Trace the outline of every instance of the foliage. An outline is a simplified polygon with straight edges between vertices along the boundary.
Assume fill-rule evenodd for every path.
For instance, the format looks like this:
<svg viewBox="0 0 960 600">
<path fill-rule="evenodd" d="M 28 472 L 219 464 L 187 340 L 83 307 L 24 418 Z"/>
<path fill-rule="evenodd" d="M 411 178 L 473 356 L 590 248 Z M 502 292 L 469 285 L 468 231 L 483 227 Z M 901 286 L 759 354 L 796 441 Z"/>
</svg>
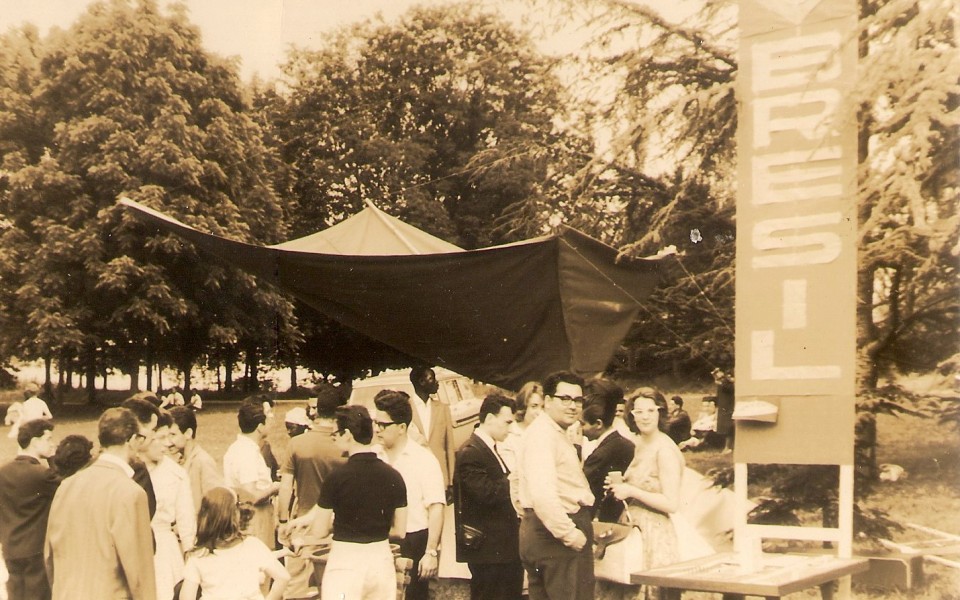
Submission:
<svg viewBox="0 0 960 600">
<path fill-rule="evenodd" d="M 529 41 L 499 19 L 465 4 L 412 10 L 394 24 L 367 22 L 339 31 L 318 51 L 295 50 L 284 68 L 290 89 L 269 114 L 283 157 L 295 172 L 296 235 L 311 233 L 359 211 L 366 200 L 420 228 L 463 247 L 477 248 L 501 241 L 491 225 L 506 207 L 531 194 L 537 183 L 545 178 L 545 164 L 526 157 L 528 145 L 544 145 L 551 137 L 560 102 L 560 88 Z M 483 162 L 500 166 L 492 172 L 470 163 L 478 154 L 496 149 L 497 157 Z"/>
<path fill-rule="evenodd" d="M 611 141 L 598 145 L 563 184 L 568 198 L 554 207 L 560 219 L 634 255 L 651 255 L 671 246 L 679 252 L 678 264 L 665 276 L 665 283 L 642 307 L 640 318 L 625 342 L 632 354 L 627 366 L 647 375 L 667 372 L 703 375 L 718 366 L 729 370 L 733 362 L 734 243 L 736 102 L 734 93 L 737 68 L 735 14 L 729 2 L 708 3 L 682 25 L 669 22 L 647 4 L 606 0 L 545 0 L 534 4 L 559 10 L 561 16 L 589 20 L 590 31 L 599 31 L 567 65 L 588 88 L 587 96 L 576 100 L 591 109 L 575 124 L 584 137 L 600 130 Z M 525 211 L 535 212 L 531 205 L 543 200 L 531 197 Z"/>
<path fill-rule="evenodd" d="M 200 228 L 254 242 L 275 243 L 284 235 L 281 204 L 272 187 L 259 127 L 246 115 L 233 67 L 202 50 L 199 32 L 180 11 L 164 17 L 152 0 L 116 1 L 93 4 L 68 31 L 54 31 L 38 48 L 39 66 L 28 105 L 37 118 L 41 153 L 12 150 L 3 157 L 9 185 L 0 198 L 0 210 L 10 221 L 2 264 L 17 283 L 12 302 L 5 303 L 5 318 L 27 324 L 15 343 L 21 357 L 80 355 L 89 376 L 113 365 L 133 374 L 142 362 L 175 365 L 187 372 L 210 347 L 248 342 L 246 349 L 293 335 L 292 306 L 274 291 L 259 286 L 233 269 L 199 261 L 195 250 L 168 235 L 157 235 L 114 204 L 124 194 Z"/>
<path fill-rule="evenodd" d="M 861 0 L 861 76 L 851 101 L 861 107 L 862 125 L 865 129 L 860 170 L 860 311 L 858 325 L 862 387 L 873 387 L 882 371 L 894 367 L 910 371 L 926 371 L 957 351 L 960 328 L 960 279 L 957 268 L 960 255 L 960 215 L 956 212 L 960 173 L 958 166 L 960 111 L 960 64 L 957 60 L 955 3 L 945 0 L 915 1 L 896 0 Z"/>
</svg>

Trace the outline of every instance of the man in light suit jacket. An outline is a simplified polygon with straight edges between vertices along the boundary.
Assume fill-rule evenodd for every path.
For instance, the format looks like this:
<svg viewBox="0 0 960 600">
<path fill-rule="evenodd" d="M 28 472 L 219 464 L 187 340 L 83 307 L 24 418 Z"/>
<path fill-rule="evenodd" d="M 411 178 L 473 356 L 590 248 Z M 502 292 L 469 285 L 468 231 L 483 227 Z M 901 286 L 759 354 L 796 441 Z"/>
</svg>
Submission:
<svg viewBox="0 0 960 600">
<path fill-rule="evenodd" d="M 143 441 L 137 418 L 129 409 L 112 407 L 104 412 L 98 423 L 98 437 L 103 452 L 94 463 L 64 481 L 55 495 L 50 511 L 44 550 L 47 573 L 51 582 L 54 600 L 97 599 L 156 600 L 156 589 L 151 530 L 146 491 L 132 480 L 133 471 L 128 462 Z"/>
<path fill-rule="evenodd" d="M 485 397 L 479 412 L 480 423 L 476 430 L 457 452 L 454 485 L 457 560 L 468 564 L 471 575 L 471 600 L 512 600 L 521 598 L 523 582 L 523 570 L 519 554 L 519 521 L 510 496 L 509 469 L 499 455 L 496 444 L 505 440 L 514 419 L 515 407 L 512 400 L 497 393 Z M 479 543 L 470 543 L 464 536 L 463 525 L 481 530 L 483 538 Z"/>
<path fill-rule="evenodd" d="M 421 445 L 428 447 L 440 463 L 444 484 L 448 489 L 451 485 L 455 462 L 455 451 L 453 439 L 453 424 L 449 405 L 443 403 L 434 396 L 440 390 L 435 373 L 430 367 L 415 367 L 411 370 L 410 379 L 416 393 L 410 399 L 413 414 L 409 437 Z"/>
</svg>

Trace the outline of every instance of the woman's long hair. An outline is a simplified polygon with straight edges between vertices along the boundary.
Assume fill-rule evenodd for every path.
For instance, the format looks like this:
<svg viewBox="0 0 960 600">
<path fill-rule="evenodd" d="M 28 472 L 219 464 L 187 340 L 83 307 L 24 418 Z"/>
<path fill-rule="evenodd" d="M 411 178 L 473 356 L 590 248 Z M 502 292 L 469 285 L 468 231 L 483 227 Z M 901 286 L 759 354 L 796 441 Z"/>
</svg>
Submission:
<svg viewBox="0 0 960 600">
<path fill-rule="evenodd" d="M 250 514 L 248 503 L 240 503 L 232 490 L 224 487 L 217 487 L 210 490 L 203 496 L 198 515 L 196 547 L 211 552 L 217 548 L 233 545 L 243 537 L 242 531 L 244 524 L 244 509 Z"/>
<path fill-rule="evenodd" d="M 536 381 L 529 381 L 522 386 L 517 395 L 515 400 L 516 406 L 516 417 L 518 422 L 525 422 L 528 402 L 529 398 L 534 395 L 539 395 L 543 401 L 545 399 L 544 390 L 542 384 Z"/>
</svg>

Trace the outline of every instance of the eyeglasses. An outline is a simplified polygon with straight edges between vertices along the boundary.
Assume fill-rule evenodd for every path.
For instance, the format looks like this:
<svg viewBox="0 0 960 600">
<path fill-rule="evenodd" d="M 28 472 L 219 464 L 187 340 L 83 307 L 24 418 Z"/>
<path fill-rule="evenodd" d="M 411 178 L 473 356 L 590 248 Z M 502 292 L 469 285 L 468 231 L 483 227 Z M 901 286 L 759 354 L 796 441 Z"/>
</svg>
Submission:
<svg viewBox="0 0 960 600">
<path fill-rule="evenodd" d="M 564 395 L 554 395 L 552 397 L 560 401 L 563 406 L 569 406 L 573 405 L 582 406 L 584 399 L 583 397 L 572 397 Z"/>
<path fill-rule="evenodd" d="M 397 422 L 393 422 L 375 421 L 377 427 L 381 429 L 385 429 L 393 425 L 397 424 Z"/>
<path fill-rule="evenodd" d="M 147 438 L 147 436 L 138 432 L 134 433 L 131 439 L 135 439 L 141 441 L 145 441 Z"/>
</svg>

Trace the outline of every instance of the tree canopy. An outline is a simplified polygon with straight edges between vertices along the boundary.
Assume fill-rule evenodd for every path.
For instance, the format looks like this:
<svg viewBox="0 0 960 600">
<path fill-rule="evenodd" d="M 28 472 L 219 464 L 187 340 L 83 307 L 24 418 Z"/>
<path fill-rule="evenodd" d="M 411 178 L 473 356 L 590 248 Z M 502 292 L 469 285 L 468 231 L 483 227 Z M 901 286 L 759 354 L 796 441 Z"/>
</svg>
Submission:
<svg viewBox="0 0 960 600">
<path fill-rule="evenodd" d="M 271 119 L 284 159 L 295 171 L 293 191 L 298 216 L 295 233 L 311 233 L 361 210 L 365 199 L 416 226 L 465 248 L 477 248 L 504 241 L 492 225 L 506 207 L 528 196 L 545 175 L 546 164 L 527 157 L 526 144 L 546 144 L 554 135 L 554 122 L 564 108 L 560 86 L 531 42 L 499 19 L 465 4 L 441 7 L 413 9 L 393 24 L 367 22 L 339 31 L 319 51 L 296 50 L 284 68 L 290 88 L 279 107 L 272 109 Z M 495 148 L 508 153 L 513 161 L 492 175 L 469 164 L 480 153 Z"/>
<path fill-rule="evenodd" d="M 0 211 L 12 224 L 4 233 L 4 279 L 16 301 L 4 304 L 4 323 L 25 323 L 12 347 L 21 357 L 81 358 L 89 377 L 111 365 L 134 375 L 142 362 L 172 365 L 187 371 L 211 347 L 255 339 L 258 346 L 292 334 L 292 305 L 282 297 L 234 270 L 198 261 L 194 251 L 171 237 L 152 235 L 113 205 L 124 194 L 207 229 L 254 242 L 275 243 L 285 235 L 282 204 L 273 190 L 260 129 L 246 113 L 234 67 L 203 50 L 199 32 L 181 13 L 163 16 L 154 1 L 114 2 L 93 4 L 68 30 L 55 32 L 35 48 L 36 63 L 10 61 L 8 73 L 17 68 L 37 83 L 30 92 L 21 94 L 22 111 L 32 116 L 30 134 L 13 138 L 3 157 L 6 186 L 0 200 Z M 26 32 L 12 35 L 27 41 L 34 39 Z"/>
</svg>

